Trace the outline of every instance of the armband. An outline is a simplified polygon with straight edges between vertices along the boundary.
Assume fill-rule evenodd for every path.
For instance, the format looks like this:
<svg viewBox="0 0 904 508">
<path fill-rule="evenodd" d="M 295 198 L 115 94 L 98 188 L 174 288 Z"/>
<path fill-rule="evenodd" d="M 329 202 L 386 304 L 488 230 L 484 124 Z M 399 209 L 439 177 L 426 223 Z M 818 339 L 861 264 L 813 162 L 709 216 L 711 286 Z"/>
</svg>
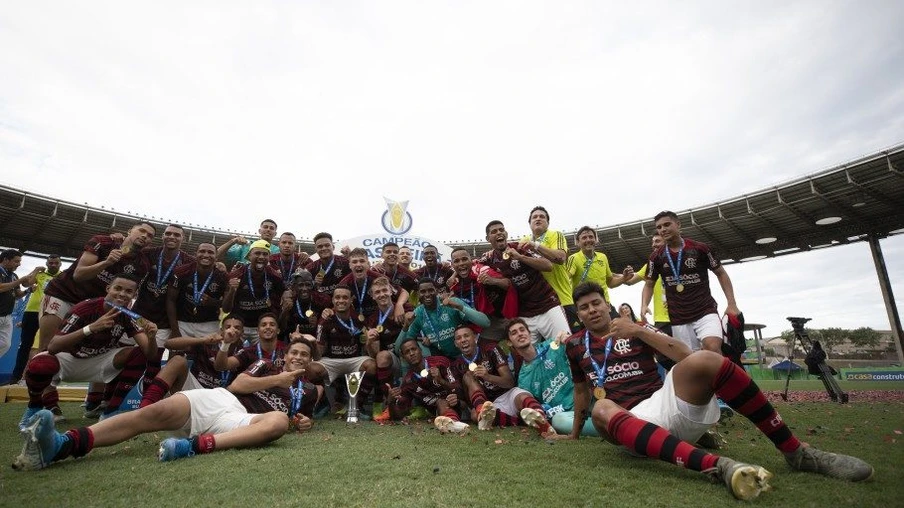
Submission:
<svg viewBox="0 0 904 508">
<path fill-rule="evenodd" d="M 92 335 L 92 330 L 90 329 L 90 325 L 83 327 L 82 331 L 85 337 Z"/>
</svg>

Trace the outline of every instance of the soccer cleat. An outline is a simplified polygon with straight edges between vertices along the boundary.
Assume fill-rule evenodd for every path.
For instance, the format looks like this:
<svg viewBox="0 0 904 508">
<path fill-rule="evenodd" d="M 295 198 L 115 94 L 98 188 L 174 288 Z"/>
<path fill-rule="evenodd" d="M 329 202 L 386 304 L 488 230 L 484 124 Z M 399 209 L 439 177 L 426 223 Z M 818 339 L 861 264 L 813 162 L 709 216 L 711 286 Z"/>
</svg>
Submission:
<svg viewBox="0 0 904 508">
<path fill-rule="evenodd" d="M 428 411 L 424 407 L 420 406 L 416 406 L 411 409 L 407 418 L 410 420 L 422 420 L 428 418 L 430 415 Z"/>
<path fill-rule="evenodd" d="M 192 449 L 191 443 L 189 439 L 179 438 L 167 438 L 161 442 L 158 451 L 158 461 L 171 461 L 182 458 L 192 457 L 196 454 Z"/>
<path fill-rule="evenodd" d="M 493 403 L 489 401 L 485 401 L 482 405 L 478 413 L 478 430 L 492 430 L 497 414 L 497 409 Z"/>
<path fill-rule="evenodd" d="M 59 406 L 55 406 L 49 410 L 53 413 L 53 420 L 55 424 L 58 423 L 65 422 L 66 418 L 63 414 L 61 409 Z"/>
<path fill-rule="evenodd" d="M 20 432 L 24 440 L 23 449 L 12 465 L 13 469 L 20 470 L 39 470 L 49 466 L 60 450 L 66 438 L 55 430 L 52 411 L 40 410 L 32 418 L 26 427 Z"/>
<path fill-rule="evenodd" d="M 36 414 L 44 408 L 38 407 L 27 407 L 25 411 L 18 424 L 19 431 L 24 431 L 27 426 L 31 423 L 31 421 Z"/>
<path fill-rule="evenodd" d="M 374 402 L 373 405 L 371 413 L 372 418 L 375 419 L 379 416 L 384 412 L 384 404 L 381 402 Z"/>
<path fill-rule="evenodd" d="M 716 480 L 724 482 L 726 486 L 735 498 L 746 501 L 756 498 L 760 493 L 771 489 L 767 482 L 773 474 L 760 466 L 741 463 L 726 457 L 719 457 L 715 467 L 702 471 Z"/>
<path fill-rule="evenodd" d="M 853 482 L 866 480 L 872 477 L 874 470 L 868 463 L 856 457 L 822 451 L 811 446 L 801 445 L 796 451 L 784 454 L 787 462 L 794 470 L 818 473 L 830 477 Z"/>
<path fill-rule="evenodd" d="M 446 416 L 439 416 L 434 419 L 434 426 L 442 433 L 452 433 L 460 435 L 464 435 L 469 431 L 470 427 L 469 425 L 459 421 L 456 421 Z"/>
<path fill-rule="evenodd" d="M 373 416 L 373 420 L 376 422 L 381 423 L 389 422 L 391 420 L 391 416 L 388 408 L 384 408 L 382 412 Z"/>
<path fill-rule="evenodd" d="M 526 407 L 520 411 L 520 418 L 529 426 L 540 430 L 541 434 L 547 433 L 551 427 L 542 412 L 532 408 Z"/>
<path fill-rule="evenodd" d="M 103 414 L 107 407 L 107 401 L 102 401 L 90 408 L 87 406 L 85 407 L 84 418 L 94 420 L 99 419 L 102 414 Z"/>
</svg>

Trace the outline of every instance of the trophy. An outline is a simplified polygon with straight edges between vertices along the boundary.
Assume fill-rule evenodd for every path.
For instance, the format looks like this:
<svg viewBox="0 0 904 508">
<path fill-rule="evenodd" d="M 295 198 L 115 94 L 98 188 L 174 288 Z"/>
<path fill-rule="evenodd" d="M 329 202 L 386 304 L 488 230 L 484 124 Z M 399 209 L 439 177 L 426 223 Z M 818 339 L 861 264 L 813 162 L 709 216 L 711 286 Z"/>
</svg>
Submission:
<svg viewBox="0 0 904 508">
<path fill-rule="evenodd" d="M 358 416 L 359 412 L 356 399 L 360 388 L 364 372 L 358 371 L 349 374 L 345 374 L 345 376 L 349 397 L 347 416 L 347 423 L 358 423 Z"/>
</svg>

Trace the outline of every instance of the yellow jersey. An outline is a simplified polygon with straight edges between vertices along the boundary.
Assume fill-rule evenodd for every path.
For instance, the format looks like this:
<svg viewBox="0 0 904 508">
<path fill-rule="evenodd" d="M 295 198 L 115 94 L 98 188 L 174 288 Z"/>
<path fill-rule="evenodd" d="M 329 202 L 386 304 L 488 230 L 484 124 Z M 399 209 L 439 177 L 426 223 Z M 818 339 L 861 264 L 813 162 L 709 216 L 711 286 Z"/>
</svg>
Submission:
<svg viewBox="0 0 904 508">
<path fill-rule="evenodd" d="M 567 262 L 562 264 L 553 263 L 553 267 L 552 271 L 546 272 L 540 272 L 556 293 L 560 301 L 560 305 L 573 305 L 571 278 L 566 268 Z M 562 250 L 567 254 L 568 249 L 566 237 L 560 232 L 553 230 L 549 230 L 537 239 L 541 245 L 553 250 Z M 532 237 L 527 235 L 522 237 L 522 241 L 533 241 Z"/>
</svg>

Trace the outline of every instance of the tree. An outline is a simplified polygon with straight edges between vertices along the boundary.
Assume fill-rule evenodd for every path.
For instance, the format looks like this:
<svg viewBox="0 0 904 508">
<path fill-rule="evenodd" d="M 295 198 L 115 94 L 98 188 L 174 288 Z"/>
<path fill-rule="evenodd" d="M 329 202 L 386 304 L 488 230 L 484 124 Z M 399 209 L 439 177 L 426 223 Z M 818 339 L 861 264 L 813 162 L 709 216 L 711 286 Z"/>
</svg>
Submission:
<svg viewBox="0 0 904 508">
<path fill-rule="evenodd" d="M 820 342 L 823 348 L 827 353 L 831 353 L 834 347 L 844 343 L 847 339 L 850 332 L 847 330 L 835 327 L 820 329 L 821 335 Z"/>
<path fill-rule="evenodd" d="M 782 340 L 783 339 L 790 349 L 795 338 L 795 334 L 793 330 L 786 330 L 781 333 Z M 818 329 L 814 329 L 804 328 L 805 331 L 812 341 L 822 340 L 822 330 Z M 801 348 L 802 344 L 798 343 L 794 344 L 796 350 L 804 351 Z"/>
<path fill-rule="evenodd" d="M 848 332 L 848 338 L 853 345 L 859 348 L 874 348 L 879 345 L 881 337 L 880 333 L 869 327 L 861 327 Z"/>
</svg>

